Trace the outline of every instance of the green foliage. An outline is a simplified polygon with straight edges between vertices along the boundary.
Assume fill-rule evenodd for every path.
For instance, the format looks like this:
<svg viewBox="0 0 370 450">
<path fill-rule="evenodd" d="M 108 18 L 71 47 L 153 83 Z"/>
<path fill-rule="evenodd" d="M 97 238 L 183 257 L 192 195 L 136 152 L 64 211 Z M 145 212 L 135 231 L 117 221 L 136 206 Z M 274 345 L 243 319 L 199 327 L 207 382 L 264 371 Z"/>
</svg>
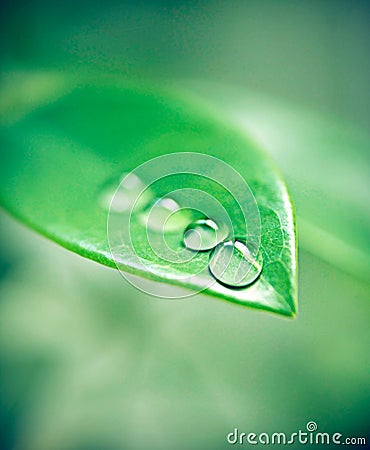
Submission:
<svg viewBox="0 0 370 450">
<path fill-rule="evenodd" d="M 2 117 L 1 145 L 3 149 L 0 172 L 1 204 L 28 225 L 72 251 L 103 264 L 114 267 L 107 237 L 107 212 L 99 206 L 98 198 L 102 188 L 109 180 L 131 170 L 151 158 L 175 152 L 198 152 L 216 157 L 226 162 L 240 172 L 251 188 L 260 210 L 262 230 L 262 252 L 265 262 L 262 274 L 258 281 L 248 288 L 233 290 L 216 283 L 204 292 L 237 303 L 292 316 L 296 310 L 296 247 L 294 213 L 285 185 L 265 154 L 241 133 L 213 114 L 211 110 L 173 90 L 169 92 L 162 87 L 151 87 L 142 82 L 135 83 L 112 77 L 85 77 L 81 80 L 70 76 L 56 76 L 52 74 L 26 74 L 8 83 L 0 110 Z M 176 264 L 163 264 L 163 260 L 150 253 L 151 271 L 137 271 L 124 247 L 122 251 L 123 269 L 128 272 L 158 281 L 164 281 L 194 290 L 197 286 L 174 280 L 172 274 L 179 270 Z M 201 254 L 180 269 L 191 275 L 207 255 Z M 144 226 L 139 221 L 133 224 L 133 233 L 139 236 L 143 234 Z M 148 249 L 143 243 L 140 250 L 144 256 L 148 254 Z"/>
</svg>

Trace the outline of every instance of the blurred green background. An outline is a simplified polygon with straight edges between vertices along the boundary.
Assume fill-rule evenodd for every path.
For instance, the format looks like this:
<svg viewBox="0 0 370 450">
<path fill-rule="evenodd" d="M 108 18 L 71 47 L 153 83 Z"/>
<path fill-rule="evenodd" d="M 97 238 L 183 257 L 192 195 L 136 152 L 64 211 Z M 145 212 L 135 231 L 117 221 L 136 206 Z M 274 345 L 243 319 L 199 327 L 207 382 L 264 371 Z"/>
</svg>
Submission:
<svg viewBox="0 0 370 450">
<path fill-rule="evenodd" d="M 180 301 L 161 300 L 148 297 L 127 285 L 118 273 L 81 258 L 36 235 L 1 212 L 0 307 L 0 449 L 54 450 L 175 449 L 227 449 L 226 436 L 235 427 L 247 432 L 298 431 L 310 420 L 318 422 L 319 430 L 363 437 L 368 433 L 369 387 L 369 272 L 367 251 L 369 243 L 368 181 L 369 171 L 369 4 L 365 1 L 245 1 L 226 2 L 113 2 L 2 2 L 0 18 L 2 73 L 45 70 L 99 72 L 148 77 L 180 85 L 220 103 L 227 114 L 243 114 L 241 122 L 257 141 L 271 153 L 287 180 L 297 207 L 300 249 L 299 258 L 299 314 L 297 320 L 289 320 L 200 296 Z M 296 126 L 295 110 L 310 112 L 300 116 L 306 127 Z"/>
</svg>

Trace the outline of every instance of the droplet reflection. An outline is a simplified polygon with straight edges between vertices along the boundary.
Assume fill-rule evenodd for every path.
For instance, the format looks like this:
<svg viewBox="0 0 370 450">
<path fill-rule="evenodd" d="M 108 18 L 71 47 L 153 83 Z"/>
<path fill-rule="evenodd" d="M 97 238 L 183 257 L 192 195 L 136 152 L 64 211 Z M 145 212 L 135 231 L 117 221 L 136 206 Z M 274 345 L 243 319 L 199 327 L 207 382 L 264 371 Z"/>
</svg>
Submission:
<svg viewBox="0 0 370 450">
<path fill-rule="evenodd" d="M 191 223 L 185 230 L 183 239 L 185 247 L 191 250 L 198 251 L 205 251 L 210 250 L 227 237 L 228 230 L 224 225 L 218 226 L 214 220 L 205 218 L 206 219 L 199 219 Z"/>
<path fill-rule="evenodd" d="M 251 250 L 243 239 L 232 239 L 221 243 L 213 250 L 210 256 L 209 269 L 212 275 L 220 282 L 230 287 L 244 287 L 249 285 L 255 281 L 261 274 L 263 265 L 263 261 L 260 251 L 255 258 Z"/>
</svg>

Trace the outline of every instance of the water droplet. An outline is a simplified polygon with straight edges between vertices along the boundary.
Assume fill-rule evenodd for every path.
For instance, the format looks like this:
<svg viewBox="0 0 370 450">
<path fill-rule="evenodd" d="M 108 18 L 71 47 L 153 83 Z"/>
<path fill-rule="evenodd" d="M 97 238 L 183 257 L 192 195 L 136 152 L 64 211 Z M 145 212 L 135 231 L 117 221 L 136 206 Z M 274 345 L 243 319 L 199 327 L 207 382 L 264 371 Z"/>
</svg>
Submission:
<svg viewBox="0 0 370 450">
<path fill-rule="evenodd" d="M 199 219 L 191 223 L 186 229 L 184 233 L 184 244 L 186 248 L 196 251 L 205 251 L 213 248 L 227 237 L 228 231 L 225 225 L 219 226 L 211 219 L 203 218 L 205 219 Z"/>
<path fill-rule="evenodd" d="M 121 177 L 121 183 L 118 181 L 111 182 L 106 185 L 99 199 L 99 203 L 104 209 L 109 210 L 114 213 L 120 213 L 129 212 L 135 204 L 135 208 L 142 208 L 149 200 L 151 196 L 148 190 L 144 190 L 145 186 L 139 178 L 138 176 L 133 173 L 128 173 Z"/>
<path fill-rule="evenodd" d="M 231 239 L 218 244 L 210 256 L 209 269 L 212 275 L 221 283 L 231 287 L 244 287 L 252 283 L 258 278 L 262 271 L 263 261 L 260 251 L 255 258 L 252 251 L 244 239 Z"/>
<path fill-rule="evenodd" d="M 169 232 L 181 230 L 188 224 L 191 218 L 189 210 L 181 208 L 179 204 L 176 201 L 169 197 L 162 197 L 164 198 L 157 199 L 153 206 L 147 209 L 143 215 L 143 220 L 146 227 L 150 230 L 158 232 Z"/>
</svg>

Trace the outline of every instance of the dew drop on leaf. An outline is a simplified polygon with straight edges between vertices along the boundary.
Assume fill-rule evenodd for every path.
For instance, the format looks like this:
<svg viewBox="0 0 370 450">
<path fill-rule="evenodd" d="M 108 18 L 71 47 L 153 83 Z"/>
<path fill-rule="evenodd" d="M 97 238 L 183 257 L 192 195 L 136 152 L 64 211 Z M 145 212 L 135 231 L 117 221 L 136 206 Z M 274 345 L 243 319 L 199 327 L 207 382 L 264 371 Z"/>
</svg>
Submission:
<svg viewBox="0 0 370 450">
<path fill-rule="evenodd" d="M 113 213 L 120 213 L 129 212 L 134 207 L 143 207 L 149 200 L 150 194 L 148 190 L 144 191 L 145 186 L 139 178 L 138 176 L 133 173 L 123 174 L 120 184 L 117 180 L 108 182 L 103 189 L 101 194 L 99 197 L 99 202 L 101 207 Z"/>
<path fill-rule="evenodd" d="M 210 254 L 209 269 L 211 273 L 215 278 L 219 282 L 230 287 L 244 287 L 249 285 L 255 281 L 262 272 L 263 260 L 260 251 L 255 258 L 250 246 L 243 239 L 235 238 L 219 243 Z"/>
<path fill-rule="evenodd" d="M 182 230 L 188 224 L 191 219 L 190 211 L 181 207 L 175 200 L 169 197 L 163 197 L 156 200 L 153 205 L 150 205 L 146 210 L 142 216 L 143 222 L 149 231 L 160 232 L 170 232 Z"/>
<path fill-rule="evenodd" d="M 211 219 L 207 218 L 203 219 L 199 219 L 191 223 L 185 230 L 183 240 L 185 247 L 191 250 L 198 251 L 205 251 L 210 250 L 227 237 L 228 231 L 225 225 L 217 225 L 217 223 Z"/>
</svg>

